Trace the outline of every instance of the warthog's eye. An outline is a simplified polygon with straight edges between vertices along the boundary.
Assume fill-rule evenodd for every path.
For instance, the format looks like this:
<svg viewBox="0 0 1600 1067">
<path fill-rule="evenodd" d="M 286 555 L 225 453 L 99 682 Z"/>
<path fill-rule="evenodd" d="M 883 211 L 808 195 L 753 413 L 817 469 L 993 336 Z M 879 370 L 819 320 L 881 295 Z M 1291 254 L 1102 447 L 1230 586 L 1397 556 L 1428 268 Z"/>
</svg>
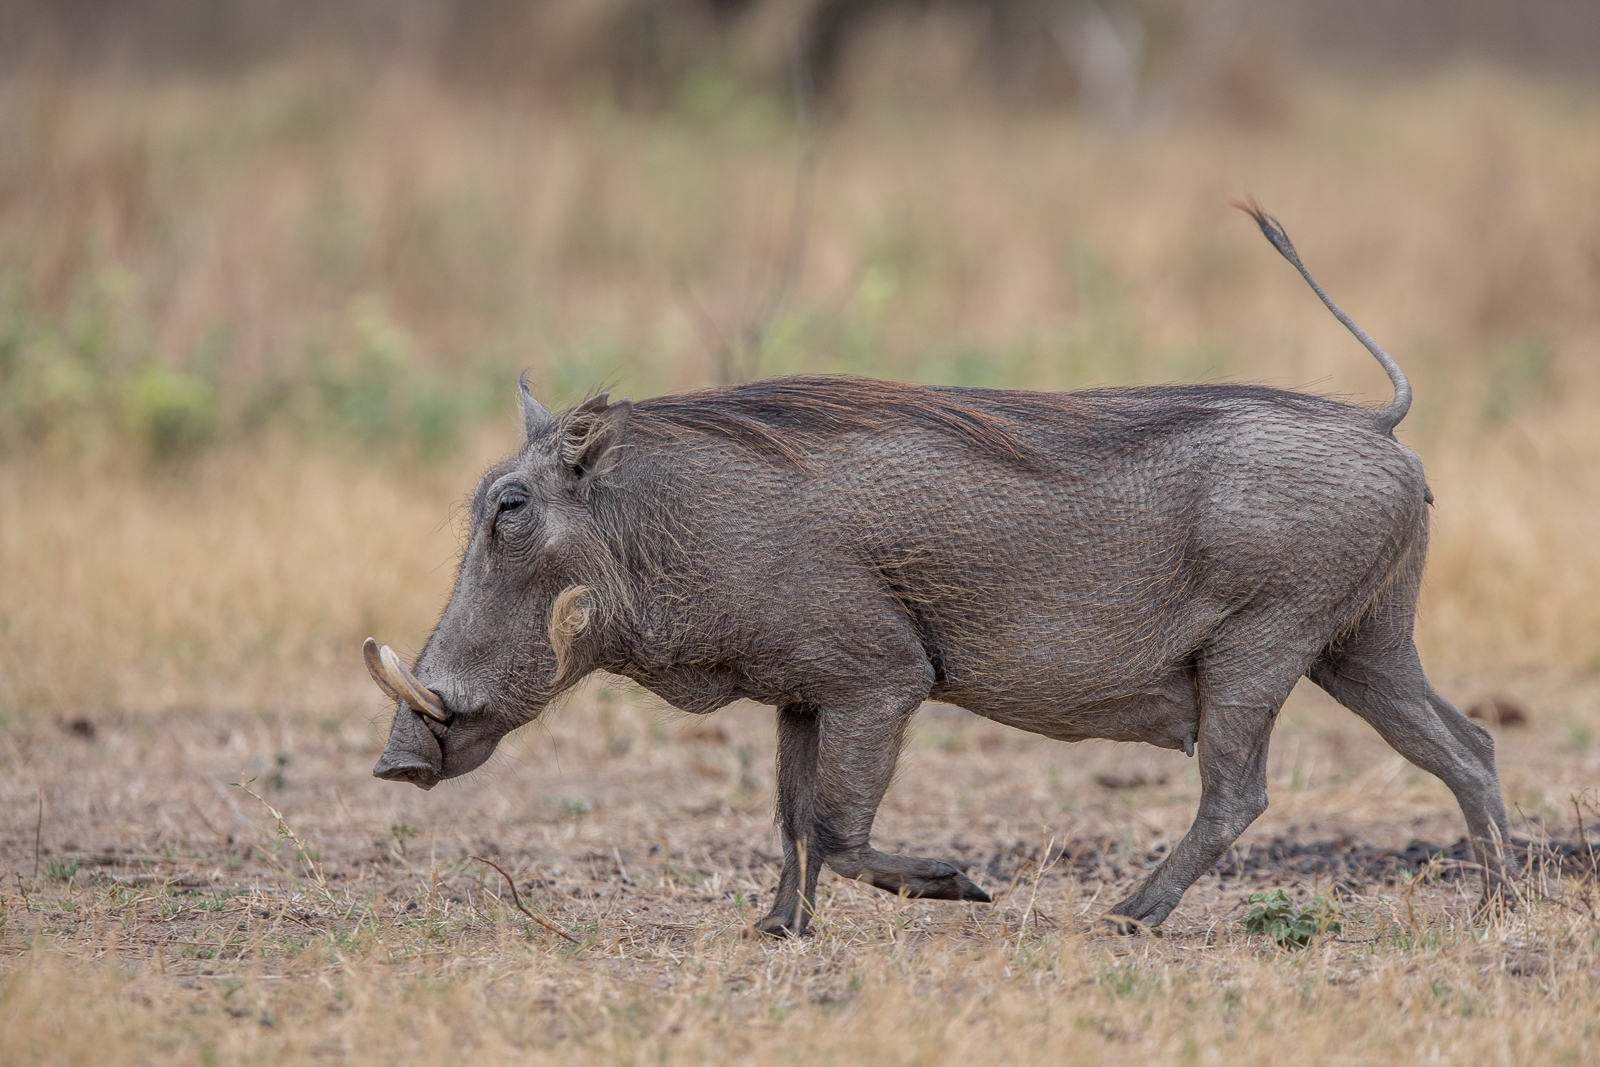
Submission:
<svg viewBox="0 0 1600 1067">
<path fill-rule="evenodd" d="M 491 531 L 495 530 L 500 520 L 508 514 L 523 508 L 528 503 L 528 495 L 519 487 L 508 487 L 498 495 L 495 501 L 495 512 L 491 521 Z"/>
<path fill-rule="evenodd" d="M 497 534 L 500 521 L 509 513 L 521 510 L 530 502 L 531 494 L 526 484 L 512 475 L 507 475 L 496 481 L 485 493 L 485 505 L 488 531 L 491 537 Z"/>
</svg>

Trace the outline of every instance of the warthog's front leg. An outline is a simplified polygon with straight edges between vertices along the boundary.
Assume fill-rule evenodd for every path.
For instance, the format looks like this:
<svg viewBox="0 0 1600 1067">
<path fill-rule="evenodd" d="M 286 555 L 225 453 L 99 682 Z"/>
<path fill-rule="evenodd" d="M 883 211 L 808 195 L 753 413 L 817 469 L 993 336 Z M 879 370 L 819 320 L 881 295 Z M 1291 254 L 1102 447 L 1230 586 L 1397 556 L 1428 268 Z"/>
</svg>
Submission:
<svg viewBox="0 0 1600 1067">
<path fill-rule="evenodd" d="M 815 890 L 822 861 L 811 849 L 815 821 L 813 801 L 818 759 L 818 715 L 814 708 L 801 704 L 780 706 L 777 713 L 777 817 L 784 850 L 784 864 L 772 909 L 755 927 L 761 932 L 778 936 L 803 933 L 814 908 Z"/>
<path fill-rule="evenodd" d="M 891 781 L 909 721 L 924 697 L 920 695 L 868 711 L 856 709 L 823 712 L 821 723 L 818 788 L 815 800 L 818 844 L 829 867 L 842 877 L 864 881 L 888 893 L 931 899 L 990 902 L 991 897 L 954 866 L 943 860 L 884 853 L 870 846 L 869 837 L 879 804 Z"/>
<path fill-rule="evenodd" d="M 989 903 L 992 898 L 951 863 L 935 859 L 884 853 L 867 846 L 856 850 L 838 853 L 829 858 L 828 865 L 841 876 L 868 882 L 876 888 L 892 894 L 903 892 L 909 897 L 946 900 L 960 900 Z"/>
<path fill-rule="evenodd" d="M 887 854 L 870 847 L 869 838 L 876 811 L 892 777 L 907 725 L 922 699 L 921 695 L 885 697 L 866 707 L 824 708 L 812 715 L 789 708 L 780 712 L 779 818 L 785 832 L 785 866 L 774 910 L 758 927 L 768 933 L 781 934 L 805 931 L 815 883 L 815 866 L 819 860 L 843 877 L 865 881 L 887 892 L 925 898 L 987 902 L 991 897 L 950 863 L 936 859 Z M 802 762 L 812 752 L 810 792 L 807 797 Z M 798 865 L 803 858 L 806 869 L 806 894 L 801 905 Z"/>
</svg>

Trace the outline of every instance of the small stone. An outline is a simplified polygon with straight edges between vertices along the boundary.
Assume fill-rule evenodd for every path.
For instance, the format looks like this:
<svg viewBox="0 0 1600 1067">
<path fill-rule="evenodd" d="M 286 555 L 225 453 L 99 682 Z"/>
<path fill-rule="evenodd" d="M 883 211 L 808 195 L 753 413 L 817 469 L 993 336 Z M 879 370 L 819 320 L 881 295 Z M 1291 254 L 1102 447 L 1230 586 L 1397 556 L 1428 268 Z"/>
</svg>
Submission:
<svg viewBox="0 0 1600 1067">
<path fill-rule="evenodd" d="M 1508 727 L 1525 725 L 1529 717 L 1524 707 L 1512 700 L 1503 698 L 1495 698 L 1474 703 L 1466 712 L 1469 717 L 1491 725 Z"/>
</svg>

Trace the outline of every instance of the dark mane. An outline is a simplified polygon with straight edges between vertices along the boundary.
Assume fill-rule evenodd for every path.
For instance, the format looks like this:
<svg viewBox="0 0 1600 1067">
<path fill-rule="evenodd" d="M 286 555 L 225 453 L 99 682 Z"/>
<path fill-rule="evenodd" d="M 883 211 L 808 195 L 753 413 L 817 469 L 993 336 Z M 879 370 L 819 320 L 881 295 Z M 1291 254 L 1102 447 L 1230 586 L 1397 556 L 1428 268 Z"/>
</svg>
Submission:
<svg viewBox="0 0 1600 1067">
<path fill-rule="evenodd" d="M 805 470 L 808 445 L 842 434 L 884 432 L 910 424 L 953 438 L 980 454 L 1032 470 L 1051 466 L 1047 451 L 1018 433 L 1044 425 L 1076 437 L 1101 436 L 1100 446 L 1115 451 L 1142 439 L 1216 417 L 1238 402 L 1272 401 L 1311 414 L 1345 406 L 1324 398 L 1250 385 L 1180 386 L 1056 393 L 914 385 L 845 376 L 818 375 L 782 377 L 636 401 L 631 420 L 635 430 L 652 435 L 678 437 L 686 433 L 721 436 L 787 468 Z"/>
<path fill-rule="evenodd" d="M 1005 395 L 997 391 L 949 390 L 845 376 L 791 376 L 649 399 L 634 404 L 635 425 L 646 432 L 688 430 L 728 437 L 752 451 L 786 466 L 803 469 L 807 442 L 850 433 L 880 432 L 910 423 L 956 439 L 978 452 L 1026 467 L 1036 467 L 1045 461 L 1037 449 L 1016 435 L 1017 423 L 1006 415 Z M 1046 399 L 1057 414 L 1074 408 L 1069 394 L 1018 394 L 1032 397 L 1034 408 Z M 997 402 L 984 403 L 991 394 Z"/>
</svg>

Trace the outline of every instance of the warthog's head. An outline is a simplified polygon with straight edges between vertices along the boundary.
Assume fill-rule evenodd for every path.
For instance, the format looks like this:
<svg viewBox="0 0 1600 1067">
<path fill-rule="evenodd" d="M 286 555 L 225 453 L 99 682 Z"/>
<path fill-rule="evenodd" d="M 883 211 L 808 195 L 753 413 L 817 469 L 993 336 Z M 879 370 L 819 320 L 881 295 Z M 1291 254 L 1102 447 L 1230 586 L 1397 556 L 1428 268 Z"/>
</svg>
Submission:
<svg viewBox="0 0 1600 1067">
<path fill-rule="evenodd" d="M 519 455 L 491 469 L 478 484 L 471 506 L 470 532 L 451 599 L 412 671 L 391 650 L 368 639 L 364 656 L 375 681 L 398 705 L 390 737 L 373 774 L 428 789 L 440 780 L 464 774 L 485 763 L 505 734 L 534 719 L 554 696 L 581 678 L 595 661 L 599 618 L 625 598 L 614 557 L 599 532 L 591 507 L 593 483 L 615 465 L 632 404 L 626 400 L 611 405 L 604 393 L 557 419 L 529 395 L 525 382 L 521 390 L 527 441 Z"/>
</svg>

